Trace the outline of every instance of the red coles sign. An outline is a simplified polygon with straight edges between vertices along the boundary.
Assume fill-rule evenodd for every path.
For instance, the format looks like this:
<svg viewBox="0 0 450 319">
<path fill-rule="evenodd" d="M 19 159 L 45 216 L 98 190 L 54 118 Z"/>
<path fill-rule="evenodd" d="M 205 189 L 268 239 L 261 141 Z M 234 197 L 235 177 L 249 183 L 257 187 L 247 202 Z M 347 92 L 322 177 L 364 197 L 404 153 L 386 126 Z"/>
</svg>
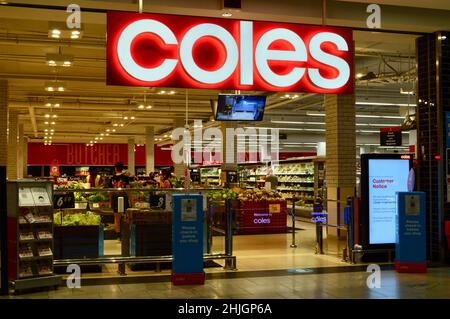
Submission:
<svg viewBox="0 0 450 319">
<path fill-rule="evenodd" d="M 145 14 L 118 12 L 107 12 L 107 84 L 115 85 L 158 87 L 156 86 L 192 88 L 274 91 L 290 91 L 324 93 L 353 93 L 353 46 L 352 29 L 283 23 L 251 21 L 155 14 Z"/>
</svg>

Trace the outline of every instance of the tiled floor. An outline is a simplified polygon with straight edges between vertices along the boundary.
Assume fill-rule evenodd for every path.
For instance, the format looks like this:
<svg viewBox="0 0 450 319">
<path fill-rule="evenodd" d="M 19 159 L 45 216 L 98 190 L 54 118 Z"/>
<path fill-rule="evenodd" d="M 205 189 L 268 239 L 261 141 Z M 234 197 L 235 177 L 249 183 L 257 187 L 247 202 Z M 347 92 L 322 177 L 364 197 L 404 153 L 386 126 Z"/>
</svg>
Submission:
<svg viewBox="0 0 450 319">
<path fill-rule="evenodd" d="M 81 289 L 69 289 L 61 286 L 58 290 L 31 293 L 13 296 L 10 298 L 87 298 L 91 299 L 106 298 L 160 298 L 164 299 L 181 298 L 274 298 L 278 299 L 297 298 L 450 298 L 450 268 L 431 268 L 427 274 L 397 274 L 388 267 L 382 271 L 381 288 L 368 289 L 366 283 L 369 273 L 365 273 L 365 266 L 351 265 L 342 261 L 340 254 L 345 243 L 325 239 L 325 255 L 315 255 L 315 224 L 300 222 L 295 225 L 302 230 L 296 230 L 296 240 L 297 248 L 291 248 L 292 234 L 276 234 L 235 236 L 233 244 L 234 248 L 233 253 L 237 258 L 237 271 L 226 271 L 221 267 L 205 268 L 208 278 L 205 285 L 195 286 L 173 286 L 170 282 L 170 269 L 159 272 L 151 271 L 135 271 L 127 270 L 128 276 L 122 277 L 117 274 L 117 264 L 104 265 L 102 273 L 88 274 L 82 273 L 83 284 Z M 216 235 L 213 240 L 213 253 L 224 253 L 224 238 Z M 117 253 L 120 245 L 118 241 L 109 241 L 105 246 L 106 251 Z M 313 272 L 292 274 L 292 269 L 307 268 Z"/>
<path fill-rule="evenodd" d="M 247 277 L 237 278 L 230 278 L 208 279 L 204 285 L 186 286 L 173 286 L 168 279 L 164 282 L 84 286 L 79 289 L 70 289 L 62 287 L 55 291 L 46 291 L 14 296 L 8 298 L 54 298 L 58 299 L 75 298 L 91 299 L 112 298 L 139 299 L 143 298 L 172 299 L 211 298 L 215 299 L 250 298 L 289 299 L 348 298 L 418 298 L 422 299 L 429 298 L 450 298 L 450 268 L 431 268 L 427 274 L 398 274 L 391 270 L 383 270 L 381 274 L 381 288 L 369 289 L 366 284 L 368 273 L 364 272 L 340 272 L 320 274 L 315 273 L 307 274 L 291 274 L 286 271 L 284 275 L 269 276 L 271 272 L 267 272 L 268 276 L 261 276 L 253 277 L 250 272 Z"/>
</svg>

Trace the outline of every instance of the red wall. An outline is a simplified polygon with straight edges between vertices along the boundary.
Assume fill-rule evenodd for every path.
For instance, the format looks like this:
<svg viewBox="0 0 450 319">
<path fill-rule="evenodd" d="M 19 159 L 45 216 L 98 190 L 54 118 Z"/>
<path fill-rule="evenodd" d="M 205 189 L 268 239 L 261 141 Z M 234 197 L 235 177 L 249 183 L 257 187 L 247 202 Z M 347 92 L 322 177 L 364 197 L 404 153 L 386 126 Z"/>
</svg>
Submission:
<svg viewBox="0 0 450 319">
<path fill-rule="evenodd" d="M 93 165 L 106 166 L 111 166 L 118 162 L 123 162 L 126 166 L 128 162 L 128 144 L 96 144 L 90 147 L 80 143 L 46 145 L 39 143 L 28 143 L 28 165 L 50 165 L 55 162 L 60 165 L 75 166 L 89 166 Z M 167 150 L 163 150 L 159 147 L 155 145 L 155 166 L 168 166 L 173 165 L 171 158 L 171 151 Z M 135 146 L 135 165 L 140 166 L 145 166 L 145 146 Z"/>
</svg>

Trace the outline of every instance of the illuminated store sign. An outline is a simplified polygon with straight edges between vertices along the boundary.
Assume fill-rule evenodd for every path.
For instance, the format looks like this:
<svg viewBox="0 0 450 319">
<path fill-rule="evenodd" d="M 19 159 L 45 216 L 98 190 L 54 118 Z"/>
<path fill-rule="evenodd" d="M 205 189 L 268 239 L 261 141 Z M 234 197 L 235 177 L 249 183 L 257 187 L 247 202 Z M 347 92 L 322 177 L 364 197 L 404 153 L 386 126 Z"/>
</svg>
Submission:
<svg viewBox="0 0 450 319">
<path fill-rule="evenodd" d="M 295 91 L 325 93 L 353 93 L 353 42 L 351 29 L 294 24 L 169 15 L 116 12 L 109 12 L 107 16 L 107 84 L 112 85 L 225 89 L 272 91 Z"/>
</svg>

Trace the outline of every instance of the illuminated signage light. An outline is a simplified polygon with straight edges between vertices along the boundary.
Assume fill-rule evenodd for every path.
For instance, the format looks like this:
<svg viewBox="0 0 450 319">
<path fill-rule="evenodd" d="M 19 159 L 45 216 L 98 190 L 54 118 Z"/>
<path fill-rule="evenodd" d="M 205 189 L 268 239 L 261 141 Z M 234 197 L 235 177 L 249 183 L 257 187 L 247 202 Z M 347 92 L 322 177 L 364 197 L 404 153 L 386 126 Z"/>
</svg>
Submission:
<svg viewBox="0 0 450 319">
<path fill-rule="evenodd" d="M 212 18 L 151 14 L 139 14 L 120 12 L 109 12 L 107 18 L 108 29 L 107 36 L 107 83 L 113 85 L 224 89 L 274 91 L 296 91 L 320 93 L 353 93 L 352 69 L 353 65 L 352 34 L 350 29 L 343 28 L 251 21 L 244 21 Z M 154 50 L 143 49 L 144 47 L 157 46 Z"/>
</svg>

